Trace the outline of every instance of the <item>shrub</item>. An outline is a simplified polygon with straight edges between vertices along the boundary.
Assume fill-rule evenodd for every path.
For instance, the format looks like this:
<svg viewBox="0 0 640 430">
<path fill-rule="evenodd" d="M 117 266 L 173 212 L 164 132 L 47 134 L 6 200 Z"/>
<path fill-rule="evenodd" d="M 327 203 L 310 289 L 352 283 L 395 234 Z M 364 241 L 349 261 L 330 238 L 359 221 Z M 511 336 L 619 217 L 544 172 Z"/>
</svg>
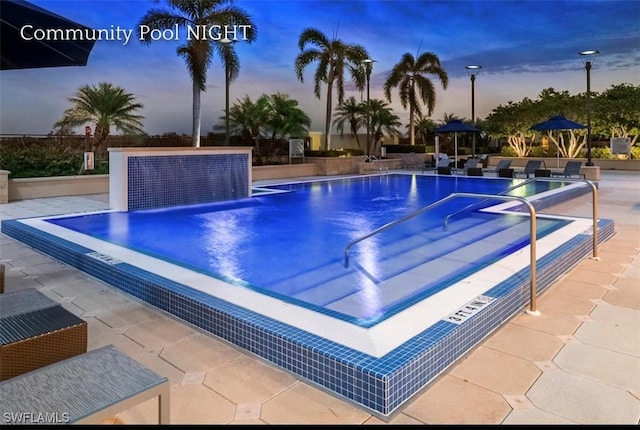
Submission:
<svg viewBox="0 0 640 430">
<path fill-rule="evenodd" d="M 386 151 L 387 149 L 387 154 L 396 153 L 426 153 L 426 145 L 405 145 L 399 144 L 397 145 L 385 145 Z"/>
<path fill-rule="evenodd" d="M 3 141 L 0 150 L 0 165 L 4 169 L 10 171 L 9 178 L 23 178 L 78 175 L 83 162 L 83 153 L 72 149 L 67 145 L 61 143 L 52 138 L 35 142 L 23 139 L 15 139 Z"/>
<path fill-rule="evenodd" d="M 611 159 L 616 158 L 612 156 L 612 155 L 609 147 L 592 147 L 591 152 L 592 158 L 607 159 Z M 586 153 L 585 151 L 585 155 L 586 157 Z"/>
<path fill-rule="evenodd" d="M 517 155 L 514 149 L 507 145 L 503 145 L 501 149 L 501 156 L 510 157 L 516 157 Z"/>
<path fill-rule="evenodd" d="M 348 148 L 339 148 L 341 149 L 319 150 L 309 150 L 305 151 L 305 157 L 341 157 L 360 156 L 364 156 L 364 151 L 360 149 Z"/>
</svg>

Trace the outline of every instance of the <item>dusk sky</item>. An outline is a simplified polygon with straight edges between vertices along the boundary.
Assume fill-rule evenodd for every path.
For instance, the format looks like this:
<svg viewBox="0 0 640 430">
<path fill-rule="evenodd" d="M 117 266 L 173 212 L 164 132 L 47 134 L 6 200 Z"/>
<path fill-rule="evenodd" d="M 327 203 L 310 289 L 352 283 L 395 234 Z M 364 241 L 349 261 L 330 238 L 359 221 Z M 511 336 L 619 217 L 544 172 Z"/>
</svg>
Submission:
<svg viewBox="0 0 640 430">
<path fill-rule="evenodd" d="M 546 87 L 577 94 L 586 91 L 586 72 L 578 51 L 600 50 L 591 70 L 591 89 L 598 92 L 620 83 L 640 84 L 640 0 L 528 1 L 478 1 L 462 0 L 428 1 L 396 0 L 391 1 L 359 0 L 330 1 L 238 0 L 235 5 L 244 9 L 256 23 L 258 40 L 251 44 L 239 42 L 235 45 L 241 64 L 240 76 L 230 87 L 231 104 L 248 94 L 254 102 L 260 95 L 282 92 L 299 101 L 301 107 L 312 119 L 311 132 L 324 129 L 325 85 L 319 100 L 313 94 L 314 63 L 307 67 L 304 84 L 297 79 L 294 70 L 294 61 L 299 52 L 298 37 L 308 27 L 316 28 L 332 39 L 333 35 L 347 43 L 363 45 L 375 61 L 370 86 L 371 98 L 383 98 L 382 87 L 391 69 L 407 51 L 416 57 L 422 52 L 429 51 L 438 55 L 449 77 L 449 87 L 445 91 L 432 75 L 437 91 L 436 108 L 431 118 L 440 122 L 446 113 L 471 119 L 471 83 L 464 65 L 477 64 L 483 67 L 475 82 L 475 116 L 484 119 L 496 106 L 528 97 L 534 100 Z M 0 71 L 0 134 L 48 134 L 70 104 L 67 100 L 82 85 L 109 82 L 124 88 L 143 104 L 144 128 L 148 134 L 191 133 L 192 103 L 191 80 L 183 58 L 176 54 L 177 45 L 185 42 L 185 33 L 178 41 L 160 40 L 145 46 L 135 38 L 135 29 L 147 9 L 159 6 L 147 0 L 30 0 L 35 4 L 92 28 L 134 30 L 132 40 L 102 40 L 95 43 L 87 66 Z M 208 72 L 206 92 L 202 93 L 202 134 L 206 135 L 223 114 L 225 98 L 224 67 L 216 58 Z M 394 111 L 406 124 L 409 113 L 402 108 L 396 90 L 391 93 Z M 360 98 L 360 92 L 349 90 L 345 95 Z"/>
</svg>

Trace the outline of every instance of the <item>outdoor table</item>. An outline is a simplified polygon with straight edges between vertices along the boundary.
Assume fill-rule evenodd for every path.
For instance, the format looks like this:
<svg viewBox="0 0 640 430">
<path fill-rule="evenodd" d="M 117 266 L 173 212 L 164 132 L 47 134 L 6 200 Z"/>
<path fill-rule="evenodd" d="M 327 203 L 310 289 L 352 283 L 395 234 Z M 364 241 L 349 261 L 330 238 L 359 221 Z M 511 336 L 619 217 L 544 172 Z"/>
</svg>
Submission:
<svg viewBox="0 0 640 430">
<path fill-rule="evenodd" d="M 86 352 L 87 348 L 87 323 L 83 320 L 66 309 L 34 288 L 0 294 L 0 382 L 21 374 L 76 355 Z"/>
</svg>

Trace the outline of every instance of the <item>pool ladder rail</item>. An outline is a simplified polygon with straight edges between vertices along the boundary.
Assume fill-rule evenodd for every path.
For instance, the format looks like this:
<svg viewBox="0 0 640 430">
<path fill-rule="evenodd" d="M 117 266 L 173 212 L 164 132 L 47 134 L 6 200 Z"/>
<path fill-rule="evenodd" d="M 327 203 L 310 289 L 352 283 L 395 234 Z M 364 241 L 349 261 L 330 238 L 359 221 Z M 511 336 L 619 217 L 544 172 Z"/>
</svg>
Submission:
<svg viewBox="0 0 640 430">
<path fill-rule="evenodd" d="M 536 181 L 550 182 L 552 179 L 540 178 L 531 178 L 496 195 L 463 192 L 453 193 L 437 201 L 378 228 L 365 235 L 351 241 L 345 246 L 344 255 L 344 266 L 349 268 L 349 257 L 351 247 L 360 242 L 433 209 L 451 200 L 458 198 L 480 198 L 482 202 L 470 204 L 461 210 L 445 216 L 444 226 L 446 230 L 448 219 L 453 216 L 489 200 L 520 201 L 529 211 L 530 219 L 530 306 L 526 313 L 537 316 L 541 314 L 536 310 L 537 284 L 536 230 L 537 225 L 536 210 L 527 198 L 516 196 L 508 196 L 503 194 Z M 591 180 L 579 180 L 588 184 L 592 190 L 592 221 L 593 227 L 592 258 L 599 261 L 597 249 L 597 188 Z"/>
</svg>

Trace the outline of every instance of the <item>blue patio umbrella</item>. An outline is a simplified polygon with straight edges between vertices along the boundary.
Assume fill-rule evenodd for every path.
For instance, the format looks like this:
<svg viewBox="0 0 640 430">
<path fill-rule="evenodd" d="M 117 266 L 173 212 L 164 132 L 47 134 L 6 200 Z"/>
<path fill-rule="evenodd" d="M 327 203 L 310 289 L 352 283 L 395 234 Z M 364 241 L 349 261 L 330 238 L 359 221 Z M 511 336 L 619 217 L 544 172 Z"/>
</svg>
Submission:
<svg viewBox="0 0 640 430">
<path fill-rule="evenodd" d="M 561 115 L 556 115 L 543 122 L 537 124 L 531 127 L 532 130 L 540 131 L 561 130 L 580 129 L 584 129 L 588 127 L 574 121 L 570 120 L 565 117 Z"/>
<path fill-rule="evenodd" d="M 580 129 L 585 129 L 589 127 L 581 124 L 574 121 L 570 120 L 565 117 L 561 115 L 556 115 L 543 122 L 534 125 L 529 129 L 539 131 L 565 130 Z M 559 165 L 559 151 L 557 151 L 557 168 Z"/>
<path fill-rule="evenodd" d="M 454 154 L 456 166 L 457 168 L 457 151 L 458 147 L 457 138 L 457 132 L 479 132 L 480 130 L 474 126 L 464 123 L 462 120 L 456 119 L 448 122 L 442 126 L 434 130 L 435 133 L 454 133 L 455 135 L 454 139 L 455 145 L 455 154 Z"/>
<path fill-rule="evenodd" d="M 95 41 L 89 40 L 85 37 L 81 40 L 52 40 L 53 38 L 42 37 L 34 32 L 51 29 L 60 30 L 80 30 L 84 33 L 87 29 L 90 37 L 93 33 L 90 28 L 23 0 L 2 0 L 0 6 L 0 70 L 26 69 L 69 66 L 85 66 Z"/>
</svg>

